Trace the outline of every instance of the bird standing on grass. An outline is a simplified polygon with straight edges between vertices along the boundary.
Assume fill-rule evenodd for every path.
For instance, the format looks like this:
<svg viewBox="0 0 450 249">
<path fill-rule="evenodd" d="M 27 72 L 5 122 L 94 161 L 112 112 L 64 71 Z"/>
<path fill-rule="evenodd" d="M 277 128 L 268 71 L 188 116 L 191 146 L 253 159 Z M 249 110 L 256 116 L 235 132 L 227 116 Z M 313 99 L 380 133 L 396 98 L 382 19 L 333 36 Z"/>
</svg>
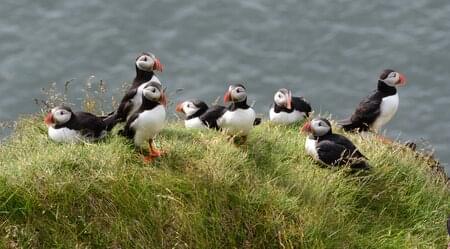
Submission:
<svg viewBox="0 0 450 249">
<path fill-rule="evenodd" d="M 362 100 L 352 115 L 347 119 L 337 122 L 345 131 L 366 131 L 371 130 L 377 132 L 386 124 L 390 121 L 397 111 L 399 103 L 399 97 L 397 91 L 397 86 L 404 86 L 406 83 L 406 79 L 404 75 L 391 69 L 385 69 L 379 76 L 377 89 L 373 93 Z"/>
<path fill-rule="evenodd" d="M 52 109 L 45 118 L 44 121 L 48 128 L 48 135 L 53 141 L 67 143 L 74 143 L 84 141 L 93 142 L 91 141 L 96 141 L 102 138 L 107 134 L 106 129 L 106 125 L 101 118 L 87 112 L 73 112 L 70 107 L 60 106 Z"/>
<path fill-rule="evenodd" d="M 312 109 L 309 103 L 302 97 L 292 97 L 291 91 L 284 88 L 277 90 L 274 96 L 274 103 L 269 112 L 269 117 L 272 122 L 279 124 L 289 124 L 294 123 L 300 121 L 309 116 Z"/>
<path fill-rule="evenodd" d="M 154 73 L 156 71 L 162 72 L 164 66 L 157 57 L 150 53 L 143 53 L 137 57 L 135 63 L 136 75 L 131 86 L 126 93 L 122 99 L 117 110 L 109 115 L 104 119 L 108 126 L 108 130 L 111 130 L 117 123 L 126 121 L 139 109 L 142 103 L 142 95 L 143 85 L 148 82 L 151 81 L 161 84 L 159 80 Z"/>
<path fill-rule="evenodd" d="M 349 139 L 339 134 L 333 134 L 331 124 L 327 119 L 321 118 L 317 118 L 305 124 L 300 131 L 312 134 L 306 139 L 305 146 L 306 153 L 313 157 L 317 161 L 329 166 L 338 166 L 349 165 L 351 169 L 369 169 L 370 167 L 365 160 L 366 158 Z"/>
<path fill-rule="evenodd" d="M 144 161 L 148 162 L 162 155 L 161 151 L 155 148 L 154 141 L 155 136 L 163 129 L 165 123 L 166 113 L 165 107 L 166 109 L 167 100 L 161 84 L 155 81 L 151 81 L 144 84 L 143 87 L 141 97 L 141 103 L 140 107 L 127 121 L 124 130 L 120 133 L 133 141 L 136 147 L 142 149 L 148 146 L 149 151 L 147 156 L 144 157 Z"/>
<path fill-rule="evenodd" d="M 260 120 L 256 118 L 256 114 L 252 107 L 247 104 L 247 97 L 246 88 L 241 84 L 232 84 L 228 89 L 224 96 L 224 103 L 226 104 L 230 103 L 229 107 L 217 106 L 213 106 L 205 113 L 200 117 L 201 121 L 211 128 L 224 130 L 229 135 L 243 138 L 245 143 L 247 137 L 254 125 L 259 124 Z"/>
</svg>

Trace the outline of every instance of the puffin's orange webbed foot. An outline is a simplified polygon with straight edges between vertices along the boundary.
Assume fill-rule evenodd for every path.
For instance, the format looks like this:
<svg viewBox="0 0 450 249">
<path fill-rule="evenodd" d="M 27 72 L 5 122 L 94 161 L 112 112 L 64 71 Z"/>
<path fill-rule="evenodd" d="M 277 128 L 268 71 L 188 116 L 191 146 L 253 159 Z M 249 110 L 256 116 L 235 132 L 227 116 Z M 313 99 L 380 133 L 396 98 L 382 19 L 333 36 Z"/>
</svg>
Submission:
<svg viewBox="0 0 450 249">
<path fill-rule="evenodd" d="M 161 150 L 153 149 L 150 151 L 150 155 L 149 156 L 153 158 L 162 157 L 160 156 L 164 155 L 164 152 Z"/>
<path fill-rule="evenodd" d="M 146 156 L 143 156 L 143 159 L 144 163 L 151 163 L 153 161 L 153 157 L 150 155 Z"/>
</svg>

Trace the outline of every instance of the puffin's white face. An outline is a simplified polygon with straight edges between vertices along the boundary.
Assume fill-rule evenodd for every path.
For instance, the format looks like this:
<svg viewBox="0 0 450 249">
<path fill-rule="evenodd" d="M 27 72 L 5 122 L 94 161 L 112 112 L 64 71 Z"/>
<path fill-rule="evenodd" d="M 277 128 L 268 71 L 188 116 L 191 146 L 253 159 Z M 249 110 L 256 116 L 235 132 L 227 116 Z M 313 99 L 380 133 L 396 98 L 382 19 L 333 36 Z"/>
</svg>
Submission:
<svg viewBox="0 0 450 249">
<path fill-rule="evenodd" d="M 235 86 L 236 85 L 233 85 L 229 87 L 228 91 L 225 95 L 224 98 L 224 102 L 226 103 L 230 101 L 235 102 L 239 102 L 244 101 L 247 97 L 246 91 L 245 88 L 239 85 Z"/>
<path fill-rule="evenodd" d="M 181 104 L 181 106 L 182 112 L 186 114 L 188 116 L 195 114 L 200 108 L 195 105 L 190 101 L 186 101 Z"/>
<path fill-rule="evenodd" d="M 64 108 L 60 107 L 54 107 L 46 117 L 45 119 L 45 123 L 49 126 L 61 125 L 66 123 L 70 120 L 72 116 L 72 112 Z"/>
<path fill-rule="evenodd" d="M 330 124 L 323 119 L 321 118 L 316 118 L 309 122 L 305 123 L 305 125 L 301 128 L 302 132 L 309 132 L 313 134 L 314 136 L 319 137 L 325 135 L 330 132 L 331 128 Z"/>
<path fill-rule="evenodd" d="M 161 99 L 162 93 L 161 88 L 156 86 L 157 85 L 153 82 L 149 82 L 151 83 L 147 83 L 143 90 L 143 94 L 146 99 L 153 101 L 158 101 Z"/>
<path fill-rule="evenodd" d="M 286 89 L 281 89 L 277 91 L 274 96 L 274 102 L 279 106 L 283 106 L 287 108 L 287 109 L 291 109 L 291 92 Z"/>
<path fill-rule="evenodd" d="M 406 80 L 404 76 L 400 73 L 394 71 L 394 72 L 389 73 L 386 78 L 381 81 L 385 82 L 388 85 L 393 87 L 398 86 L 403 86 L 406 82 Z"/>
<path fill-rule="evenodd" d="M 148 54 L 143 54 L 136 59 L 136 64 L 137 68 L 143 71 L 149 72 L 156 71 L 154 70 L 162 72 L 163 66 L 160 62 L 158 58 L 155 58 L 157 57 L 150 53 Z"/>
<path fill-rule="evenodd" d="M 311 121 L 311 129 L 314 136 L 322 136 L 326 134 L 330 131 L 331 127 L 324 121 L 320 119 L 315 119 Z"/>
</svg>

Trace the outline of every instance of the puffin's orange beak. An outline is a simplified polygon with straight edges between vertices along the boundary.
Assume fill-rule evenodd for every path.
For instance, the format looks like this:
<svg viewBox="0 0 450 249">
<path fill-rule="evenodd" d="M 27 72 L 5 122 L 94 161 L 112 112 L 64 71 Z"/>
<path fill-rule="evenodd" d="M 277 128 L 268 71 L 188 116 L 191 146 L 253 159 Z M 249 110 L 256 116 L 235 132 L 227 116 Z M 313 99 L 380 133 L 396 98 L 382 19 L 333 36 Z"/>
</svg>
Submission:
<svg viewBox="0 0 450 249">
<path fill-rule="evenodd" d="M 291 110 L 292 106 L 292 98 L 291 91 L 289 91 L 287 98 L 286 108 L 289 110 Z"/>
<path fill-rule="evenodd" d="M 231 91 L 227 91 L 224 96 L 224 103 L 227 103 L 231 101 L 232 99 L 231 95 Z"/>
<path fill-rule="evenodd" d="M 154 63 L 153 70 L 156 71 L 162 72 L 164 67 L 164 66 L 157 57 Z"/>
<path fill-rule="evenodd" d="M 405 76 L 404 75 L 399 73 L 399 80 L 396 85 L 401 86 L 402 86 L 406 85 L 406 81 L 407 81 Z"/>
<path fill-rule="evenodd" d="M 44 123 L 47 125 L 53 125 L 54 123 L 53 115 L 50 111 L 50 113 L 48 113 L 44 119 Z"/>
<path fill-rule="evenodd" d="M 165 93 L 164 92 L 163 90 L 160 100 L 160 102 L 165 108 L 167 105 L 167 98 Z"/>
<path fill-rule="evenodd" d="M 176 112 L 178 112 L 185 113 L 183 109 L 183 103 L 184 102 L 180 103 L 176 106 Z"/>
<path fill-rule="evenodd" d="M 310 122 L 306 122 L 301 129 L 301 132 L 304 133 L 308 133 L 312 132 L 311 125 L 311 123 Z"/>
</svg>

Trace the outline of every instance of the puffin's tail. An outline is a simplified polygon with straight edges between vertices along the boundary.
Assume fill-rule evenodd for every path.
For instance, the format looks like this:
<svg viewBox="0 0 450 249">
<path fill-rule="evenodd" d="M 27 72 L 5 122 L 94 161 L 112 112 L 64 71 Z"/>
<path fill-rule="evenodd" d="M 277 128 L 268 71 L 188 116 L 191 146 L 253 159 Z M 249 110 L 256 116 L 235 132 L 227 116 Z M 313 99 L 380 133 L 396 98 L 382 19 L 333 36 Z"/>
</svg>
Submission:
<svg viewBox="0 0 450 249">
<path fill-rule="evenodd" d="M 338 126 L 339 126 L 346 131 L 350 131 L 355 129 L 359 127 L 355 127 L 355 126 L 351 120 L 351 118 L 346 118 L 348 119 L 341 120 L 337 122 Z"/>
<path fill-rule="evenodd" d="M 253 126 L 257 126 L 257 125 L 261 124 L 262 120 L 261 118 L 255 118 L 253 125 Z"/>
<path fill-rule="evenodd" d="M 115 112 L 113 112 L 109 114 L 105 117 L 102 117 L 104 122 L 105 122 L 107 128 L 106 129 L 107 131 L 111 131 L 117 123 L 121 122 L 120 121 L 117 116 L 117 113 Z"/>
<path fill-rule="evenodd" d="M 353 162 L 350 166 L 350 167 L 352 170 L 352 171 L 369 170 L 371 169 L 371 167 L 365 160 L 361 160 L 361 159 Z"/>
</svg>

